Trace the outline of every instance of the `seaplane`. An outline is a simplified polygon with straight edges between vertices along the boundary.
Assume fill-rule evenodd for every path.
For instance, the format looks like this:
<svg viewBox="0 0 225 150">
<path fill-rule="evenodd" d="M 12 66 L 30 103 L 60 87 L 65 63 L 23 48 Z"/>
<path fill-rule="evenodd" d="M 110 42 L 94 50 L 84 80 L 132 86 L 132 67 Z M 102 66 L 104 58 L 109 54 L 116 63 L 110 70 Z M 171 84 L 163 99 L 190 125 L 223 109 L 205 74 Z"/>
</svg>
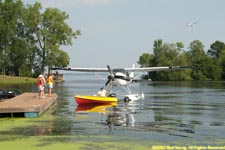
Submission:
<svg viewBox="0 0 225 150">
<path fill-rule="evenodd" d="M 130 68 L 116 68 L 110 69 L 112 68 L 108 65 L 104 68 L 52 68 L 52 70 L 64 70 L 68 71 L 87 72 L 92 72 L 96 73 L 101 72 L 108 72 L 107 80 L 104 86 L 104 87 L 109 86 L 110 88 L 109 94 L 113 95 L 115 93 L 112 93 L 113 87 L 121 87 L 128 93 L 123 95 L 124 97 L 124 101 L 128 102 L 132 100 L 137 100 L 142 99 L 144 98 L 144 94 L 143 92 L 140 94 L 132 94 L 129 88 L 130 84 L 132 84 L 137 78 L 140 74 L 136 76 L 135 76 L 134 72 L 151 72 L 155 71 L 174 70 L 183 69 L 192 68 L 192 66 L 174 66 L 154 67 L 149 67 L 135 68 L 135 65 L 134 65 Z"/>
</svg>

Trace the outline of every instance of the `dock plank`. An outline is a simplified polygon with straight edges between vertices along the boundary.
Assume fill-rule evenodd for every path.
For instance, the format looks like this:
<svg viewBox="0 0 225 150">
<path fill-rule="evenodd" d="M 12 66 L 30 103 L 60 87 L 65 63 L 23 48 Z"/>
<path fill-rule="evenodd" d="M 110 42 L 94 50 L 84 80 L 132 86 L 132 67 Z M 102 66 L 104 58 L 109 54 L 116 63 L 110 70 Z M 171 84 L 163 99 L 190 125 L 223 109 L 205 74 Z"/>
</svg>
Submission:
<svg viewBox="0 0 225 150">
<path fill-rule="evenodd" d="M 38 117 L 39 116 L 44 112 L 54 103 L 57 98 L 57 94 L 52 94 L 52 96 L 50 97 L 46 95 L 46 97 L 42 99 L 40 99 L 38 93 L 24 93 L 22 94 L 17 96 L 13 98 L 0 102 L 0 114 L 9 113 L 13 114 L 16 113 L 38 113 Z"/>
</svg>

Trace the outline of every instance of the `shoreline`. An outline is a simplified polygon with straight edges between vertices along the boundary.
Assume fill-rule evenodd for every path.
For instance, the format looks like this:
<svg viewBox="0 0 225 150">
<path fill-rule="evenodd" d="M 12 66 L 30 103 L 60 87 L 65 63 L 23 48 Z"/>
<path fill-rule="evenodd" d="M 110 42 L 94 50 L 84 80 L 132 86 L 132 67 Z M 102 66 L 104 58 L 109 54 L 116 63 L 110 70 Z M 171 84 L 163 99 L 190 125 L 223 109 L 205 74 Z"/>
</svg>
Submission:
<svg viewBox="0 0 225 150">
<path fill-rule="evenodd" d="M 22 84 L 32 84 L 37 82 L 37 79 L 36 78 L 24 77 L 8 76 L 4 75 L 0 75 L 0 85 L 7 85 Z"/>
</svg>

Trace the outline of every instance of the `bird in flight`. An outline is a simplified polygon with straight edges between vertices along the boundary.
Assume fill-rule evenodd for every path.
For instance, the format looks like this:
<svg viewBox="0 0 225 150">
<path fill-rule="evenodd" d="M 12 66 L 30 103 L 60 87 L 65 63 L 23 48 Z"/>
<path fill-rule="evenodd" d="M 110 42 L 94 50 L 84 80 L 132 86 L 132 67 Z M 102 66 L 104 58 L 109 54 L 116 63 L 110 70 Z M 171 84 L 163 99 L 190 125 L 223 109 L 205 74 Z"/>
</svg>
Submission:
<svg viewBox="0 0 225 150">
<path fill-rule="evenodd" d="M 189 22 L 191 23 L 187 23 L 187 27 L 192 27 L 198 23 L 196 22 Z"/>
</svg>

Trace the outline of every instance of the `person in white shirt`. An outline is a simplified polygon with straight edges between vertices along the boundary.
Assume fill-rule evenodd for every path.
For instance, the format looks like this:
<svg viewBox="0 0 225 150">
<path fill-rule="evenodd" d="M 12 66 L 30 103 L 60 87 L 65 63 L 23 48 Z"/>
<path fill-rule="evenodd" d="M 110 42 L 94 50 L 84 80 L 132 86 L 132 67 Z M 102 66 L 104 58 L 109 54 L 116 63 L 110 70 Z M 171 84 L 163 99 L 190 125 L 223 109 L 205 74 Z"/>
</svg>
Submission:
<svg viewBox="0 0 225 150">
<path fill-rule="evenodd" d="M 100 96 L 106 96 L 107 95 L 107 91 L 103 88 L 102 88 L 98 91 L 97 95 Z"/>
</svg>

